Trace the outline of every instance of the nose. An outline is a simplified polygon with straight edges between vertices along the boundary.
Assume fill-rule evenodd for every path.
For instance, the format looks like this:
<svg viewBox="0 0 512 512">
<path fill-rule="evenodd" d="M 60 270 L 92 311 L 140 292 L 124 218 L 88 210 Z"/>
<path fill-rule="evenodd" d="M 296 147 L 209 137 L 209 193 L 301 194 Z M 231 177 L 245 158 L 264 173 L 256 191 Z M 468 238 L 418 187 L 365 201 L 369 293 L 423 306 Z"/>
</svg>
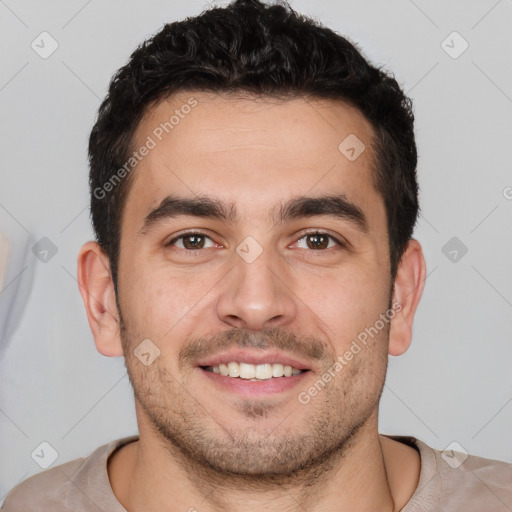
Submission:
<svg viewBox="0 0 512 512">
<path fill-rule="evenodd" d="M 233 327 L 251 330 L 258 330 L 274 328 L 290 324 L 295 319 L 297 312 L 297 298 L 287 283 L 286 269 L 267 255 L 268 251 L 264 251 L 256 260 L 249 263 L 237 255 L 234 255 L 235 263 L 232 271 L 227 274 L 226 278 L 222 284 L 223 288 L 217 303 L 217 315 L 221 321 Z"/>
</svg>

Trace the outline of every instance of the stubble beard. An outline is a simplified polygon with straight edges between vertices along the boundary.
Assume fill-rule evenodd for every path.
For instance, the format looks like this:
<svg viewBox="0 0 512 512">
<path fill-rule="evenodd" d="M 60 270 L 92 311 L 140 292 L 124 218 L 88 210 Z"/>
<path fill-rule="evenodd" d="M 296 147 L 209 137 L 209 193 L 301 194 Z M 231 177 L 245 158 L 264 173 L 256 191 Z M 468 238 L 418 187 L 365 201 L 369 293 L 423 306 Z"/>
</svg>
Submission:
<svg viewBox="0 0 512 512">
<path fill-rule="evenodd" d="M 375 417 L 387 370 L 387 358 L 383 359 L 376 354 L 355 358 L 306 406 L 297 400 L 288 416 L 280 413 L 279 406 L 269 401 L 240 400 L 233 415 L 240 414 L 245 418 L 254 420 L 256 426 L 242 430 L 216 414 L 214 407 L 189 393 L 187 389 L 187 376 L 177 380 L 162 363 L 160 356 L 148 368 L 135 358 L 133 351 L 141 338 L 134 335 L 120 317 L 121 336 L 123 341 L 126 366 L 136 399 L 151 428 L 156 432 L 171 455 L 191 474 L 199 475 L 210 480 L 230 478 L 234 482 L 256 485 L 311 484 L 348 453 L 358 434 L 370 419 Z M 333 363 L 325 361 L 325 369 Z M 382 343 L 387 340 L 381 339 L 374 343 Z"/>
</svg>

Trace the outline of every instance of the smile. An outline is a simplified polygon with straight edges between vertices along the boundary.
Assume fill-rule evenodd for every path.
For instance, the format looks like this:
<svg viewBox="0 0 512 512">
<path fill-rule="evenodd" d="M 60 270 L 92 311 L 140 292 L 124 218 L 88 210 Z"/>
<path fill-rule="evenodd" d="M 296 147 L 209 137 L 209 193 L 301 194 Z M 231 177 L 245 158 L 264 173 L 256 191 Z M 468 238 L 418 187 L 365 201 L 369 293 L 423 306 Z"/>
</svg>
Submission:
<svg viewBox="0 0 512 512">
<path fill-rule="evenodd" d="M 218 374 L 227 377 L 238 378 L 250 380 L 268 380 L 273 378 L 290 377 L 301 374 L 304 370 L 297 369 L 289 365 L 279 363 L 269 364 L 271 363 L 254 364 L 239 362 L 228 362 L 230 363 L 203 367 L 204 370 Z"/>
</svg>

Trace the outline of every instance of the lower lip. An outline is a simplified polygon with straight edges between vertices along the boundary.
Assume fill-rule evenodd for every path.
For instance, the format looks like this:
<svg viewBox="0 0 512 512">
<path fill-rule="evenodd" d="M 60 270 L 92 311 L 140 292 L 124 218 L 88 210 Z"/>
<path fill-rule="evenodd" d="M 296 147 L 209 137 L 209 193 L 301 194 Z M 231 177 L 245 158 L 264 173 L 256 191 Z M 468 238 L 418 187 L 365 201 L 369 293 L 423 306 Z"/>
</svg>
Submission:
<svg viewBox="0 0 512 512">
<path fill-rule="evenodd" d="M 280 377 L 257 381 L 252 381 L 247 379 L 228 377 L 198 368 L 202 373 L 214 383 L 229 391 L 237 393 L 241 395 L 250 397 L 265 396 L 287 391 L 298 385 L 311 372 L 305 371 L 298 375 L 293 375 L 290 377 Z"/>
</svg>

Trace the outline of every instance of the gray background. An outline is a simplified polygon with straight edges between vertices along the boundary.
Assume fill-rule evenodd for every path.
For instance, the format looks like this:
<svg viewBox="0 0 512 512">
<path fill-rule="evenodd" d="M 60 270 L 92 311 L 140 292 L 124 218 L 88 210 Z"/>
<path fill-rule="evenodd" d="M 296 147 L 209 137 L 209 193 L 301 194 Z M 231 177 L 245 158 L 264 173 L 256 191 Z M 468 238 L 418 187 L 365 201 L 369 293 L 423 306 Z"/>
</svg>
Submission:
<svg viewBox="0 0 512 512">
<path fill-rule="evenodd" d="M 512 0 L 453 1 L 397 0 L 383 2 L 294 0 L 292 6 L 358 42 L 367 57 L 393 71 L 415 104 L 422 212 L 415 235 L 424 246 L 428 269 L 425 292 L 417 314 L 413 343 L 406 355 L 391 359 L 381 407 L 381 433 L 413 435 L 441 450 L 454 441 L 470 453 L 512 462 L 512 342 L 512 175 L 510 162 L 512 99 L 512 31 Z M 0 76 L 1 148 L 0 228 L 12 241 L 12 256 L 0 298 L 0 455 L 0 502 L 13 485 L 42 469 L 30 455 L 45 440 L 59 453 L 54 465 L 85 455 L 112 439 L 136 433 L 133 399 L 122 358 L 110 359 L 96 353 L 76 281 L 76 257 L 81 244 L 93 237 L 89 222 L 86 150 L 88 135 L 112 74 L 124 63 L 137 45 L 167 22 L 197 14 L 209 5 L 202 0 L 172 1 L 70 0 L 50 1 L 0 0 L 1 72 Z M 60 46 L 45 60 L 30 46 L 46 30 Z M 36 256 L 31 248 L 45 236 L 58 251 Z M 449 35 L 456 30 L 470 47 L 455 59 L 464 41 Z"/>
</svg>

